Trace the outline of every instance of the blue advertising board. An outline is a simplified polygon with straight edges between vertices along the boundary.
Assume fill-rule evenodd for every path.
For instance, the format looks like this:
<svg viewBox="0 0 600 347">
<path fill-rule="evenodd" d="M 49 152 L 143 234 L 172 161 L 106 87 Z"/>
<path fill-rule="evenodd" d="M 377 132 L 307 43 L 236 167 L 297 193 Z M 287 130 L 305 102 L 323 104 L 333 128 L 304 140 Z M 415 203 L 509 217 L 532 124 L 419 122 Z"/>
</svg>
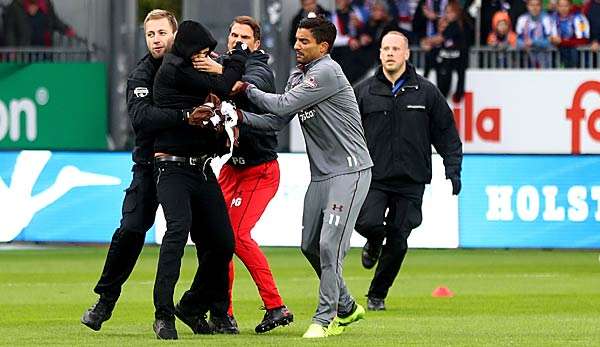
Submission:
<svg viewBox="0 0 600 347">
<path fill-rule="evenodd" d="M 494 155 L 471 155 L 465 157 L 463 163 L 463 187 L 459 201 L 459 247 L 551 248 L 600 248 L 600 156 Z"/>
<path fill-rule="evenodd" d="M 475 248 L 600 248 L 600 156 L 496 155 L 466 155 L 463 161 L 463 189 L 459 198 L 459 227 L 458 246 Z M 72 152 L 23 151 L 19 152 L 0 152 L 0 242 L 20 241 L 75 242 L 109 242 L 119 223 L 124 192 L 131 180 L 131 154 L 121 152 Z M 292 173 L 283 174 L 289 163 L 282 160 L 282 194 L 287 195 L 285 179 L 298 180 Z M 147 234 L 146 242 L 156 243 L 159 235 L 154 226 Z M 268 236 L 272 228 L 268 227 L 262 240 L 272 238 Z"/>
<path fill-rule="evenodd" d="M 17 241 L 101 242 L 109 242 L 120 221 L 122 199 L 131 179 L 130 169 L 132 164 L 130 153 L 109 153 L 30 151 L 0 152 L 0 242 Z M 153 231 L 147 234 L 147 240 L 153 240 Z"/>
</svg>

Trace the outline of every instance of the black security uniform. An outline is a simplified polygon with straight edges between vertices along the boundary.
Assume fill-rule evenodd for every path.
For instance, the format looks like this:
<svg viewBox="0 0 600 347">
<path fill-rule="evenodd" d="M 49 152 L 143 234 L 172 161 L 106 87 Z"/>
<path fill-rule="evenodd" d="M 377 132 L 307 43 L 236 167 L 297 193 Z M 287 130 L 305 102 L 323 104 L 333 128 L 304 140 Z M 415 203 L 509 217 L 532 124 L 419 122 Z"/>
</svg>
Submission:
<svg viewBox="0 0 600 347">
<path fill-rule="evenodd" d="M 122 286 L 130 275 L 142 249 L 146 233 L 153 225 L 158 204 L 155 184 L 153 180 L 153 148 L 156 131 L 169 128 L 184 123 L 183 112 L 173 109 L 162 109 L 154 106 L 152 94 L 155 74 L 162 63 L 162 59 L 155 59 L 148 53 L 137 65 L 128 77 L 127 86 L 127 106 L 135 135 L 135 147 L 133 153 L 133 179 L 124 197 L 120 226 L 113 235 L 101 277 L 93 291 L 107 301 L 114 302 L 118 299 Z"/>
<path fill-rule="evenodd" d="M 451 179 L 456 195 L 460 189 L 460 177 L 462 157 L 462 144 L 455 126 L 453 115 L 445 99 L 434 85 L 416 73 L 414 67 L 407 63 L 406 71 L 396 82 L 403 81 L 402 86 L 396 88 L 397 92 L 392 94 L 393 84 L 387 80 L 380 66 L 374 76 L 358 85 L 355 90 L 364 128 L 369 151 L 374 163 L 372 170 L 373 176 L 369 192 L 361 210 L 355 228 L 370 243 L 380 245 L 385 237 L 386 242 L 367 296 L 380 299 L 385 298 L 398 273 L 407 250 L 407 240 L 412 230 L 420 225 L 422 220 L 421 207 L 425 184 L 430 183 L 432 175 L 431 144 L 443 158 L 446 177 Z"/>
<path fill-rule="evenodd" d="M 155 176 L 159 201 L 163 208 L 167 224 L 167 230 L 162 241 L 154 291 L 155 316 L 157 320 L 173 321 L 174 315 L 173 292 L 180 273 L 181 259 L 189 233 L 196 246 L 203 250 L 202 266 L 197 274 L 205 288 L 191 288 L 179 302 L 191 313 L 204 314 L 212 302 L 228 303 L 228 264 L 232 257 L 234 244 L 232 231 L 223 195 L 207 160 L 222 150 L 224 138 L 212 129 L 192 127 L 186 123 L 157 133 L 153 151 L 178 157 L 164 157 L 155 159 Z M 208 30 L 198 22 L 185 21 L 180 25 L 171 53 L 167 54 L 156 76 L 154 88 L 154 101 L 158 107 L 187 109 L 203 103 L 207 95 L 212 92 L 222 97 L 228 95 L 235 82 L 241 78 L 246 57 L 245 52 L 234 51 L 225 63 L 223 75 L 214 75 L 194 70 L 190 60 L 192 55 L 207 47 L 213 50 L 217 43 Z M 222 313 L 226 314 L 227 305 L 223 305 Z"/>
</svg>

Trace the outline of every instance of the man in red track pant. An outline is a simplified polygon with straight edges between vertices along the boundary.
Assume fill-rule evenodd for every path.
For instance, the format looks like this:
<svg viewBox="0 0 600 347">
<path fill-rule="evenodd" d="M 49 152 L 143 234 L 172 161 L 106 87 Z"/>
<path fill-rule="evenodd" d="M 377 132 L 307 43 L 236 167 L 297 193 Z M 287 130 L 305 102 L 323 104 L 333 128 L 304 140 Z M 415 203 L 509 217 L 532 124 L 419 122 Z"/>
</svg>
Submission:
<svg viewBox="0 0 600 347">
<path fill-rule="evenodd" d="M 276 150 L 277 144 L 277 134 L 241 125 L 239 129 L 238 146 L 235 147 L 231 158 L 222 168 L 219 175 L 219 181 L 229 210 L 229 214 L 235 237 L 235 253 L 248 269 L 257 287 L 266 311 L 262 321 L 255 328 L 256 333 L 263 333 L 271 330 L 280 325 L 287 325 L 293 321 L 293 315 L 283 303 L 276 286 L 267 259 L 251 236 L 251 231 L 278 190 L 280 176 Z M 275 92 L 274 75 L 268 64 L 268 55 L 259 49 L 260 43 L 260 26 L 253 18 L 246 16 L 238 16 L 231 24 L 228 39 L 228 49 L 232 49 L 238 41 L 245 42 L 252 53 L 248 55 L 243 81 L 252 83 L 265 92 Z M 195 60 L 194 65 L 199 70 L 216 73 L 222 72 L 221 65 L 209 58 Z M 249 102 L 244 95 L 240 95 L 234 101 L 238 108 L 257 113 L 263 113 Z M 229 273 L 231 298 L 234 275 L 233 262 L 231 261 Z M 230 303 L 229 314 L 233 318 L 233 309 Z"/>
</svg>

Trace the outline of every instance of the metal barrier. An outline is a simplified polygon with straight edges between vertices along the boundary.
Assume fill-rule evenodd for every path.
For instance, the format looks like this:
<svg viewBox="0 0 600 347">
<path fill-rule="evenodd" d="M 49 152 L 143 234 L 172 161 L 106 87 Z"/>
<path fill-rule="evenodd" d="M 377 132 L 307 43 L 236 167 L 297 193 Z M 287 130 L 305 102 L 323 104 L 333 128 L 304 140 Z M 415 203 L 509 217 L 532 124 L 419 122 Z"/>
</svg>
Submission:
<svg viewBox="0 0 600 347">
<path fill-rule="evenodd" d="M 555 69 L 565 69 L 565 63 L 558 49 L 552 48 L 545 50 L 529 51 L 511 48 L 507 49 L 500 49 L 492 47 L 474 47 L 469 50 L 469 68 L 490 69 L 530 69 L 534 68 Z M 584 69 L 591 69 L 600 67 L 600 51 L 593 52 L 589 47 L 581 47 L 576 50 L 574 58 L 575 62 L 571 68 Z M 427 52 L 417 46 L 411 48 L 411 54 L 410 61 L 416 67 L 421 69 L 425 68 Z"/>
<path fill-rule="evenodd" d="M 89 44 L 87 40 L 77 37 L 67 37 L 63 35 L 54 34 L 54 47 L 42 47 L 38 46 L 28 47 L 0 47 L 0 63 L 26 63 L 49 62 L 87 62 L 96 60 L 97 47 L 93 44 Z"/>
</svg>

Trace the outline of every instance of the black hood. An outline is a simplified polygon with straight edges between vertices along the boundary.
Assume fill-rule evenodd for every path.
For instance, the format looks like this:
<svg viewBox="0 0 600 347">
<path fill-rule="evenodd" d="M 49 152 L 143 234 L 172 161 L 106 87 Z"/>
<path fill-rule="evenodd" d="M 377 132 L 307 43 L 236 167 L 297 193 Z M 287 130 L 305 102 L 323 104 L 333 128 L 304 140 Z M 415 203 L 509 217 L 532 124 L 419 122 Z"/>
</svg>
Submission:
<svg viewBox="0 0 600 347">
<path fill-rule="evenodd" d="M 187 61 L 190 61 L 192 55 L 196 54 L 201 50 L 208 47 L 210 51 L 213 51 L 217 44 L 217 42 L 207 28 L 200 23 L 193 21 L 184 21 L 179 26 L 174 42 L 172 53 Z"/>
</svg>

